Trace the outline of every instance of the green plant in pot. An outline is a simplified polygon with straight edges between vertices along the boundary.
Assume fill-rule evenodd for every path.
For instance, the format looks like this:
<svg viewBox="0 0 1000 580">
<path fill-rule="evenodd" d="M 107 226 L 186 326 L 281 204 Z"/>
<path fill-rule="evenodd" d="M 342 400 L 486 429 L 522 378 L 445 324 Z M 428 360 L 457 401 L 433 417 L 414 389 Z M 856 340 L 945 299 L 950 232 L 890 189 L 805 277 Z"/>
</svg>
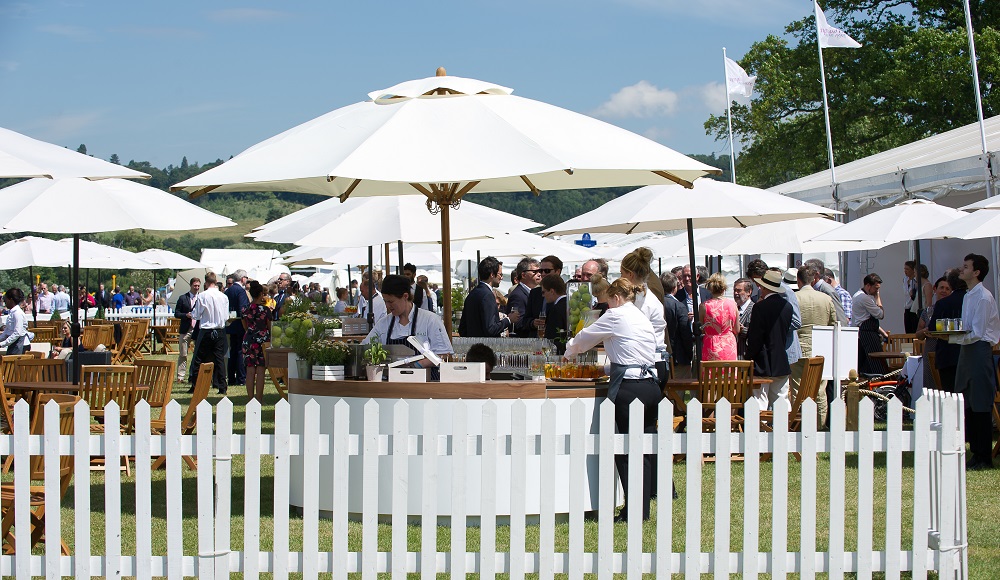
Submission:
<svg viewBox="0 0 1000 580">
<path fill-rule="evenodd" d="M 364 352 L 363 357 L 367 365 L 368 380 L 373 381 L 380 380 L 385 365 L 389 355 L 388 351 L 384 346 L 378 334 L 376 334 L 369 343 L 369 348 Z"/>
<path fill-rule="evenodd" d="M 325 338 L 312 342 L 308 349 L 308 360 L 314 366 L 343 366 L 349 359 L 351 351 L 348 345 L 343 342 Z"/>
<path fill-rule="evenodd" d="M 280 331 L 280 341 L 281 346 L 292 349 L 298 358 L 299 376 L 303 378 L 310 376 L 309 350 L 314 340 L 313 336 L 316 330 L 316 326 L 311 316 L 300 311 L 285 315 L 282 319 L 282 331 Z M 272 345 L 276 333 L 272 330 Z"/>
</svg>

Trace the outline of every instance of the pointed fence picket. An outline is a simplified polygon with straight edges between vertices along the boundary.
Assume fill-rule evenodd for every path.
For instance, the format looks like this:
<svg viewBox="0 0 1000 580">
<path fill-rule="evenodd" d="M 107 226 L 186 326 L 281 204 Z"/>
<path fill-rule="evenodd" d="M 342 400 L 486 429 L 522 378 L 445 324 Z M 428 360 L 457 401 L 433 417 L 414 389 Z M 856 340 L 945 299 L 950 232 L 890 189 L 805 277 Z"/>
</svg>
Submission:
<svg viewBox="0 0 1000 580">
<path fill-rule="evenodd" d="M 469 406 L 453 401 L 448 424 L 440 425 L 435 401 L 420 406 L 420 422 L 410 422 L 415 406 L 400 400 L 388 410 L 369 400 L 359 423 L 352 423 L 346 401 L 335 404 L 331 423 L 314 400 L 306 403 L 293 435 L 289 402 L 280 401 L 275 409 L 275 434 L 261 434 L 261 406 L 252 400 L 246 407 L 245 433 L 232 432 L 233 406 L 227 399 L 213 408 L 205 401 L 197 409 L 197 435 L 181 435 L 179 405 L 165 407 L 166 435 L 150 435 L 148 404 L 137 405 L 135 435 L 90 435 L 87 404 L 77 405 L 74 435 L 58 435 L 58 405 L 45 407 L 45 435 L 28 434 L 29 405 L 15 405 L 15 434 L 0 436 L 0 457 L 14 455 L 13 492 L 15 555 L 0 555 L 0 574 L 26 580 L 32 577 L 226 577 L 235 572 L 256 579 L 262 572 L 283 580 L 294 572 L 309 580 L 327 573 L 340 580 L 357 571 L 364 579 L 390 572 L 395 580 L 417 572 L 425 580 L 435 575 L 525 575 L 611 578 L 612 574 L 725 578 L 732 574 L 843 578 L 845 574 L 925 577 L 933 569 L 942 578 L 968 577 L 962 398 L 956 395 L 925 390 L 911 429 L 904 430 L 901 404 L 890 401 L 887 429 L 875 432 L 872 403 L 862 400 L 858 432 L 845 430 L 845 406 L 839 399 L 830 406 L 831 431 L 816 432 L 816 405 L 808 400 L 802 407 L 802 433 L 788 433 L 787 401 L 777 402 L 772 432 L 762 431 L 756 401 L 746 403 L 740 430 L 733 432 L 729 420 L 716 420 L 714 432 L 703 432 L 701 403 L 689 402 L 686 433 L 643 433 L 643 406 L 636 402 L 629 408 L 628 434 L 615 434 L 614 404 L 604 401 L 589 420 L 582 400 L 571 403 L 568 430 L 557 430 L 557 408 L 550 400 L 541 405 L 541 431 L 528 433 L 525 403 L 517 400 L 510 408 L 510 430 L 500 423 L 497 405 L 491 401 L 475 408 L 482 413 L 481 430 L 472 433 Z M 75 481 L 88 481 L 92 456 L 105 458 L 104 529 L 92 531 L 90 509 L 72 510 L 74 522 L 63 522 L 58 477 L 60 456 L 73 455 Z M 320 542 L 320 485 L 306 486 L 302 498 L 301 551 L 290 550 L 289 474 L 291 455 L 303 456 L 304 481 L 333 480 L 332 544 Z M 627 460 L 629 498 L 641 498 L 643 457 L 653 461 L 656 479 L 655 528 L 643 529 L 640 501 L 628 501 L 625 530 L 616 530 L 612 522 L 616 493 L 615 455 Z M 45 541 L 29 552 L 28 461 L 31 455 L 45 455 Z M 135 508 L 134 554 L 122 554 L 122 479 L 117 466 L 126 457 L 134 466 Z M 557 469 L 568 469 L 571 481 L 581 481 L 597 469 L 597 514 L 587 514 L 583 486 L 557 487 Z M 150 464 L 158 455 L 166 455 L 165 515 L 154 513 Z M 349 544 L 348 487 L 361 485 L 360 545 Z M 845 520 L 847 456 L 857 463 L 857 517 Z M 411 481 L 419 477 L 419 552 L 409 551 Z M 262 548 L 259 497 L 274 495 L 271 550 Z M 184 554 L 182 506 L 196 504 L 196 552 Z M 903 454 L 913 456 L 913 507 L 903 516 Z M 195 497 L 185 497 L 181 484 L 185 455 L 197 457 Z M 243 507 L 242 545 L 231 546 L 232 501 Z M 540 514 L 526 514 L 525 497 L 528 481 L 540 482 Z M 91 485 L 75 485 L 62 504 L 89 506 Z M 152 553 L 155 518 L 166 518 L 166 553 Z M 509 524 L 497 518 L 497 493 L 507 487 L 512 495 Z M 681 499 L 673 501 L 675 455 L 686 458 Z M 232 458 L 243 455 L 243 497 L 234 497 Z M 828 454 L 829 490 L 818 489 L 818 455 Z M 379 514 L 389 515 L 389 551 L 379 551 Z M 470 514 L 479 514 L 480 544 L 465 544 Z M 59 530 L 73 529 L 72 557 L 59 554 Z M 761 472 L 770 472 L 770 513 L 762 513 Z M 874 490 L 876 455 L 885 465 L 885 496 Z M 261 459 L 274 458 L 273 488 L 261 479 Z M 672 425 L 673 406 L 666 400 L 657 409 L 660 426 Z M 884 537 L 874 537 L 875 506 L 885 506 Z M 587 517 L 596 517 L 596 546 L 586 549 Z M 448 552 L 437 551 L 440 525 L 451 527 Z M 390 503 L 380 503 L 378 480 L 392 480 Z M 557 552 L 557 521 L 566 521 L 567 547 Z M 509 549 L 498 550 L 497 525 L 508 525 Z M 537 526 L 538 551 L 529 551 L 526 541 L 528 525 Z M 789 486 L 792 461 L 801 458 L 799 488 Z M 438 509 L 437 489 L 445 488 L 452 501 L 444 514 Z M 510 481 L 498 481 L 497 462 L 510 459 Z M 104 536 L 102 553 L 91 555 L 92 533 Z M 730 543 L 734 520 L 743 533 L 736 550 Z M 701 488 L 705 471 L 715 470 L 712 489 Z M 557 498 L 568 497 L 568 513 L 556 514 Z M 720 401 L 716 417 L 729 417 L 730 403 Z M 734 459 L 742 460 L 742 484 L 733 475 Z M 703 526 L 714 525 L 714 540 L 703 540 Z M 825 545 L 817 545 L 818 525 L 829 535 Z M 320 470 L 322 456 L 332 456 L 330 471 Z M 615 549 L 615 533 L 623 534 L 624 552 Z M 682 528 L 672 516 L 682 508 L 686 519 Z M 770 527 L 770 540 L 761 541 L 762 522 Z M 828 492 L 828 510 L 816 500 Z M 450 471 L 440 468 L 445 458 L 452 460 Z M 472 467 L 482 475 L 477 482 L 467 469 Z M 529 465 L 540 471 L 529 478 Z"/>
</svg>

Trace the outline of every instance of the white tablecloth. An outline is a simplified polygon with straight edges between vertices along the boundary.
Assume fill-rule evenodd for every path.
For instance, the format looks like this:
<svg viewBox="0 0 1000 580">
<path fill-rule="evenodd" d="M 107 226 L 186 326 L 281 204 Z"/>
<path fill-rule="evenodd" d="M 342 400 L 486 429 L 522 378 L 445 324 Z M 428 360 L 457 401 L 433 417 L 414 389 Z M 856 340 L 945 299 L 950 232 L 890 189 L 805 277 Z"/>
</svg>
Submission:
<svg viewBox="0 0 1000 580">
<path fill-rule="evenodd" d="M 922 356 L 910 356 L 905 361 L 901 374 L 905 378 L 910 381 L 911 387 L 911 408 L 922 395 L 923 371 L 923 361 Z"/>
</svg>

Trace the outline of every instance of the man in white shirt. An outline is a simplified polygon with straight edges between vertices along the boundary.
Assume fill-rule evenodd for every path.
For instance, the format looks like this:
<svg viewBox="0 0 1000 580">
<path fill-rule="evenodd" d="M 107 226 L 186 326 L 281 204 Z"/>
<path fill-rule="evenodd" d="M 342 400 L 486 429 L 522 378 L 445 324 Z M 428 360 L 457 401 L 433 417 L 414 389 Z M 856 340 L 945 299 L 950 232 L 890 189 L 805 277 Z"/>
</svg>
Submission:
<svg viewBox="0 0 1000 580">
<path fill-rule="evenodd" d="M 52 302 L 52 308 L 53 312 L 65 313 L 69 310 L 70 302 L 70 296 L 65 292 L 65 287 L 60 285 L 57 292 L 53 295 Z"/>
<path fill-rule="evenodd" d="M 37 309 L 38 313 L 51 313 L 53 304 L 53 295 L 48 291 L 48 287 L 46 283 L 41 283 L 39 292 L 37 296 Z"/>
<path fill-rule="evenodd" d="M 360 286 L 361 294 L 361 300 L 359 305 L 358 316 L 362 318 L 367 318 L 372 326 L 380 320 L 387 312 L 384 300 L 376 285 L 378 284 L 373 284 L 368 273 L 362 276 L 362 282 Z"/>
<path fill-rule="evenodd" d="M 966 410 L 966 437 L 970 444 L 971 459 L 967 463 L 967 470 L 992 469 L 992 423 L 991 419 L 996 389 L 996 372 L 991 348 L 1000 340 L 1000 317 L 994 297 L 981 283 L 989 271 L 989 263 L 986 257 L 976 254 L 968 254 L 965 258 L 958 277 L 969 286 L 962 304 L 962 319 L 964 334 L 950 337 L 949 342 L 961 344 L 955 380 L 955 391 L 964 394 Z"/>
<path fill-rule="evenodd" d="M 200 365 L 204 361 L 214 362 L 213 384 L 223 396 L 227 391 L 227 381 L 225 364 L 226 342 L 225 327 L 228 319 L 229 307 L 229 298 L 218 289 L 216 273 L 210 272 L 205 275 L 205 290 L 200 294 L 191 314 L 192 319 L 198 321 L 200 329 L 191 366 L 190 381 L 193 387 L 198 375 Z"/>
</svg>

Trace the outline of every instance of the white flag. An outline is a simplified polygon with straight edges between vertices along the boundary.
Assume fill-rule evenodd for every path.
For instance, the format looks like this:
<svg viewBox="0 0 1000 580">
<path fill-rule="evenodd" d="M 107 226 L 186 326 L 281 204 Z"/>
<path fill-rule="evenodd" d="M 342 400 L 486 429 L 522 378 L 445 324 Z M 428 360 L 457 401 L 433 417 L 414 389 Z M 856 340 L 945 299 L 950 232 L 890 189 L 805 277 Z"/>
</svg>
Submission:
<svg viewBox="0 0 1000 580">
<path fill-rule="evenodd" d="M 829 25 L 822 10 L 814 0 L 815 12 L 818 40 L 820 48 L 843 47 L 841 48 L 860 48 L 862 45 L 838 28 Z"/>
<path fill-rule="evenodd" d="M 724 57 L 727 82 L 728 95 L 741 95 L 747 97 L 751 97 L 756 77 L 757 76 L 748 76 L 744 69 L 734 61 L 728 57 Z"/>
</svg>

